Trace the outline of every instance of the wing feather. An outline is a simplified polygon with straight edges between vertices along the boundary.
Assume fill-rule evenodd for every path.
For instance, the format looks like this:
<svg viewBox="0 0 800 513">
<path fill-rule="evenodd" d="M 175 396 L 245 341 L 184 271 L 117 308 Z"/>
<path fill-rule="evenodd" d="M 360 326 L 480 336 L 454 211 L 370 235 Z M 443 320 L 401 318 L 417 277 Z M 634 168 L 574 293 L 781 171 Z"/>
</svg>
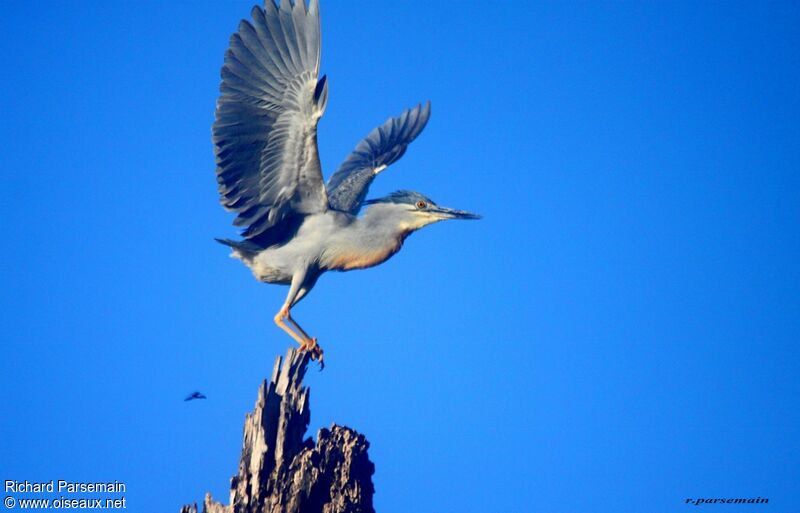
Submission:
<svg viewBox="0 0 800 513">
<path fill-rule="evenodd" d="M 402 157 L 410 143 L 419 135 L 426 125 L 430 116 L 430 102 L 405 111 L 398 117 L 388 119 L 384 124 L 376 128 L 364 139 L 356 147 L 340 166 L 328 183 L 329 206 L 333 209 L 356 214 L 364 201 L 370 185 L 378 173 Z"/>
<path fill-rule="evenodd" d="M 320 35 L 318 1 L 312 0 L 308 9 L 304 0 L 281 0 L 278 6 L 271 0 L 266 0 L 264 8 L 253 7 L 251 21 L 243 20 L 231 38 L 221 72 L 222 81 L 212 133 L 217 161 L 217 178 L 222 206 L 238 214 L 233 224 L 246 228 L 242 234 L 247 238 L 254 238 L 293 215 L 323 212 L 329 207 L 321 172 L 316 139 L 318 121 L 324 112 L 328 83 L 319 79 Z M 316 94 L 318 85 L 323 87 L 322 94 Z"/>
</svg>

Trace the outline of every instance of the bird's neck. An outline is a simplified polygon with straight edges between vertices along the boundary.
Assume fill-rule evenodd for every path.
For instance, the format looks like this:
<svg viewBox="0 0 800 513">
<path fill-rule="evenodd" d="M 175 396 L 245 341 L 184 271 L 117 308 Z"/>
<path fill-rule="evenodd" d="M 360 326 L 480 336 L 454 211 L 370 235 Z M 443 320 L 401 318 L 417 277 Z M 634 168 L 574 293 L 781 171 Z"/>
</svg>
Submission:
<svg viewBox="0 0 800 513">
<path fill-rule="evenodd" d="M 369 210 L 364 216 L 356 219 L 346 228 L 337 234 L 335 242 L 326 253 L 322 263 L 328 269 L 344 271 L 371 267 L 381 264 L 400 250 L 405 239 L 412 232 L 400 222 L 387 222 L 387 218 L 372 215 Z"/>
</svg>

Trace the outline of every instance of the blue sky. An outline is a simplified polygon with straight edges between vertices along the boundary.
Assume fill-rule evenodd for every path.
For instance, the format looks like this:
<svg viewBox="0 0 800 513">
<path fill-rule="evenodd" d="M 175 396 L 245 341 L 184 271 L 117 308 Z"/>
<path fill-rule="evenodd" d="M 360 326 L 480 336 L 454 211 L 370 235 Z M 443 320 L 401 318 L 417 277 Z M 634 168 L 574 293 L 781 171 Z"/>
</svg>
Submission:
<svg viewBox="0 0 800 513">
<path fill-rule="evenodd" d="M 327 369 L 310 375 L 313 431 L 337 421 L 367 435 L 375 465 L 376 507 L 379 512 L 675 512 L 693 497 L 767 497 L 774 512 L 800 509 L 800 348 L 800 172 L 800 6 L 790 2 L 322 2 L 323 72 L 329 76 L 330 98 L 318 135 L 326 177 L 370 129 L 420 101 L 432 100 L 432 121 L 403 158 L 372 187 L 372 197 L 402 188 L 416 189 L 444 205 L 481 212 L 483 221 L 438 224 L 412 236 L 398 255 L 375 270 L 326 275 L 293 313 L 326 349 Z M 208 491 L 227 502 L 228 479 L 236 472 L 244 414 L 252 408 L 258 384 L 292 341 L 271 324 L 287 290 L 259 284 L 212 239 L 237 234 L 217 200 L 210 132 L 226 41 L 253 2 L 11 2 L 0 20 L 2 135 L 2 320 L 0 479 L 125 481 L 128 511 L 174 511 Z M 183 395 L 198 388 L 210 399 L 184 404 Z"/>
</svg>

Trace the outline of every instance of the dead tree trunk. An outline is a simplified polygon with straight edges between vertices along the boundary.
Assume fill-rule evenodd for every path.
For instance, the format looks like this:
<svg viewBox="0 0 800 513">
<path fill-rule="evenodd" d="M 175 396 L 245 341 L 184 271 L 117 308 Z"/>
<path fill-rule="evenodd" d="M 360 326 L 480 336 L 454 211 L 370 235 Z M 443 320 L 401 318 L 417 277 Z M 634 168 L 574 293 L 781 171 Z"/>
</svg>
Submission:
<svg viewBox="0 0 800 513">
<path fill-rule="evenodd" d="M 365 437 L 346 427 L 334 425 L 329 429 L 319 429 L 316 445 L 311 438 L 304 438 L 310 420 L 309 389 L 301 385 L 309 360 L 309 355 L 290 348 L 282 366 L 281 357 L 277 357 L 270 382 L 264 381 L 260 387 L 254 411 L 245 417 L 243 444 L 238 474 L 231 479 L 230 505 L 225 506 L 212 499 L 210 494 L 206 494 L 202 512 L 207 513 L 374 513 L 372 499 L 374 491 L 371 477 L 375 468 L 367 453 L 369 444 Z M 183 506 L 180 513 L 198 513 L 197 504 Z"/>
</svg>

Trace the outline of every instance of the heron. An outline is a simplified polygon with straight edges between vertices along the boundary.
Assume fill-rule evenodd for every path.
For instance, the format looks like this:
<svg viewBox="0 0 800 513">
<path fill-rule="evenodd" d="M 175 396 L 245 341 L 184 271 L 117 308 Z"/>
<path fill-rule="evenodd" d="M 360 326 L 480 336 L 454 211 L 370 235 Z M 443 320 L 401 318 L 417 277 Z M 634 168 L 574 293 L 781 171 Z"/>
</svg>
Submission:
<svg viewBox="0 0 800 513">
<path fill-rule="evenodd" d="M 288 285 L 288 295 L 273 320 L 323 367 L 323 351 L 315 337 L 311 337 L 291 315 L 291 309 L 310 292 L 321 275 L 328 271 L 347 271 L 377 266 L 398 252 L 410 233 L 442 220 L 480 218 L 477 214 L 440 206 L 423 194 L 403 189 L 378 199 L 366 199 L 369 187 L 377 175 L 403 156 L 408 146 L 425 128 L 431 113 L 430 102 L 421 103 L 384 122 L 359 142 L 326 184 L 323 180 L 317 144 L 317 125 L 327 106 L 328 84 L 325 74 L 320 78 L 320 21 L 318 1 L 265 0 L 264 7 L 253 6 L 250 21 L 242 20 L 230 39 L 221 71 L 220 95 L 217 101 L 212 136 L 216 159 L 216 174 L 222 207 L 236 214 L 233 225 L 242 228 L 241 240 L 215 239 L 231 248 L 231 256 L 242 261 L 260 282 Z"/>
</svg>

